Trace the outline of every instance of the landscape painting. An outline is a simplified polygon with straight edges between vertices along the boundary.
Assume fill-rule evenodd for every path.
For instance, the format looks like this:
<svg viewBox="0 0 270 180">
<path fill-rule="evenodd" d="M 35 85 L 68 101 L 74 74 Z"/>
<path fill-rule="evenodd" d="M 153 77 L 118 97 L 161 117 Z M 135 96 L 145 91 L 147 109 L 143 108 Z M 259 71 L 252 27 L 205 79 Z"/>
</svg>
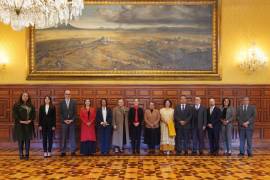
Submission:
<svg viewBox="0 0 270 180">
<path fill-rule="evenodd" d="M 195 4 L 191 5 L 178 3 L 168 4 L 111 4 L 86 4 L 83 14 L 78 20 L 71 21 L 69 25 L 61 25 L 55 28 L 40 30 L 34 30 L 33 35 L 34 39 L 33 58 L 30 64 L 32 69 L 33 73 L 62 75 L 66 75 L 103 76 L 129 76 L 133 75 L 148 76 L 154 74 L 158 76 L 167 75 L 179 76 L 186 73 L 190 74 L 217 73 L 217 48 L 216 37 L 217 33 L 215 17 L 216 13 L 216 3 L 211 3 Z"/>
</svg>

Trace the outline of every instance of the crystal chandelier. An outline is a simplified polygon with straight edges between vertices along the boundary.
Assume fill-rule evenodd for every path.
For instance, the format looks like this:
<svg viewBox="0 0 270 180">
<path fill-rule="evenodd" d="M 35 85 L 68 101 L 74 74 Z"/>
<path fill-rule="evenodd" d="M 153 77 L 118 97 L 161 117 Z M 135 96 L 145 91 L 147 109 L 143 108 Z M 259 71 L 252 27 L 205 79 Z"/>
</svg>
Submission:
<svg viewBox="0 0 270 180">
<path fill-rule="evenodd" d="M 262 51 L 258 48 L 257 48 L 255 43 L 253 43 L 251 47 L 248 49 L 246 54 L 242 60 L 240 64 L 240 68 L 250 73 L 254 72 L 259 69 L 265 66 L 267 62 L 267 58 Z"/>
<path fill-rule="evenodd" d="M 84 3 L 83 0 L 0 0 L 0 21 L 6 24 L 10 24 L 13 29 L 17 31 L 21 30 L 26 27 L 35 26 L 35 28 L 40 29 L 55 27 L 59 24 L 67 24 L 71 19 L 76 18 L 81 15 L 84 7 Z"/>
</svg>

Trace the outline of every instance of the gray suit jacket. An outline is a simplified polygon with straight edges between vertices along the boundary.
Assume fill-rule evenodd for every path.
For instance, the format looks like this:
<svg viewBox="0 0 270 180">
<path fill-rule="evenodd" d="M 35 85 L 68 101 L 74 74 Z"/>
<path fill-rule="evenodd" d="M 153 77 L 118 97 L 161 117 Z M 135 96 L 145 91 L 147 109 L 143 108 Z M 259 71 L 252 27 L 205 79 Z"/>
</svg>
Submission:
<svg viewBox="0 0 270 180">
<path fill-rule="evenodd" d="M 195 115 L 196 111 L 195 104 L 193 108 L 192 124 L 192 128 L 193 128 L 197 127 L 195 125 L 195 123 L 199 123 L 197 125 L 198 129 L 203 129 L 203 125 L 205 128 L 207 125 L 207 111 L 206 107 L 205 107 L 201 105 L 200 106 L 200 107 L 198 111 L 198 119 L 195 119 Z"/>
<path fill-rule="evenodd" d="M 73 120 L 72 124 L 73 123 L 74 123 L 77 117 L 77 108 L 76 103 L 77 105 L 76 101 L 71 99 L 69 103 L 69 108 L 68 108 L 65 100 L 61 101 L 60 106 L 61 119 L 61 123 L 64 123 L 64 120 Z"/>
<path fill-rule="evenodd" d="M 247 111 L 245 112 L 244 113 L 243 106 L 242 104 L 237 110 L 237 122 L 238 120 L 239 127 L 243 127 L 242 126 L 243 123 L 248 121 L 249 123 L 248 128 L 249 128 L 253 129 L 254 128 L 254 124 L 256 116 L 256 107 L 252 105 L 248 105 Z"/>
<path fill-rule="evenodd" d="M 234 118 L 235 112 L 233 107 L 231 106 L 227 108 L 226 116 L 226 120 L 230 121 L 229 122 L 229 123 L 233 123 L 232 122 Z M 223 111 L 224 107 L 219 108 L 221 109 L 221 113 Z"/>
</svg>

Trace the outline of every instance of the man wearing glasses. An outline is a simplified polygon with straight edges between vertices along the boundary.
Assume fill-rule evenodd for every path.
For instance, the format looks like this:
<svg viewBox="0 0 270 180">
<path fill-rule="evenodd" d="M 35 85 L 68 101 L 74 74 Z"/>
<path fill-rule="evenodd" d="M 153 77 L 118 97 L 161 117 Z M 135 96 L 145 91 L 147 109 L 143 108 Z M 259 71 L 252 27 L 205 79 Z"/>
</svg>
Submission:
<svg viewBox="0 0 270 180">
<path fill-rule="evenodd" d="M 76 144 L 75 135 L 76 137 L 75 130 L 76 124 L 75 124 L 77 112 L 76 101 L 71 99 L 70 100 L 71 94 L 70 90 L 65 90 L 65 98 L 60 104 L 60 112 L 61 116 L 62 132 L 61 151 L 61 156 L 65 156 L 66 154 L 66 148 L 67 140 L 67 136 L 69 136 L 69 140 L 71 153 L 72 156 L 76 155 Z"/>
</svg>

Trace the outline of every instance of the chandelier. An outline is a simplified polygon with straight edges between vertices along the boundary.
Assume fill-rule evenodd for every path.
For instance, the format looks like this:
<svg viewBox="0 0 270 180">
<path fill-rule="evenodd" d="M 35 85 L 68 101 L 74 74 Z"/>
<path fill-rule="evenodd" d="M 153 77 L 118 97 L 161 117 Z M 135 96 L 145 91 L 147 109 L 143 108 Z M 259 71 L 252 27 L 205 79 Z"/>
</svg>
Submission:
<svg viewBox="0 0 270 180">
<path fill-rule="evenodd" d="M 259 69 L 265 66 L 267 62 L 267 58 L 262 51 L 258 48 L 257 48 L 255 43 L 253 43 L 251 47 L 247 50 L 246 54 L 242 60 L 240 64 L 240 68 L 250 73 L 254 72 Z"/>
<path fill-rule="evenodd" d="M 46 28 L 55 27 L 61 24 L 68 24 L 70 20 L 71 20 L 80 16 L 84 7 L 84 3 L 83 0 L 0 0 L 0 20 L 5 24 L 10 24 L 13 29 L 17 31 L 21 30 L 27 27 L 33 26 L 38 29 L 42 29 Z"/>
</svg>

